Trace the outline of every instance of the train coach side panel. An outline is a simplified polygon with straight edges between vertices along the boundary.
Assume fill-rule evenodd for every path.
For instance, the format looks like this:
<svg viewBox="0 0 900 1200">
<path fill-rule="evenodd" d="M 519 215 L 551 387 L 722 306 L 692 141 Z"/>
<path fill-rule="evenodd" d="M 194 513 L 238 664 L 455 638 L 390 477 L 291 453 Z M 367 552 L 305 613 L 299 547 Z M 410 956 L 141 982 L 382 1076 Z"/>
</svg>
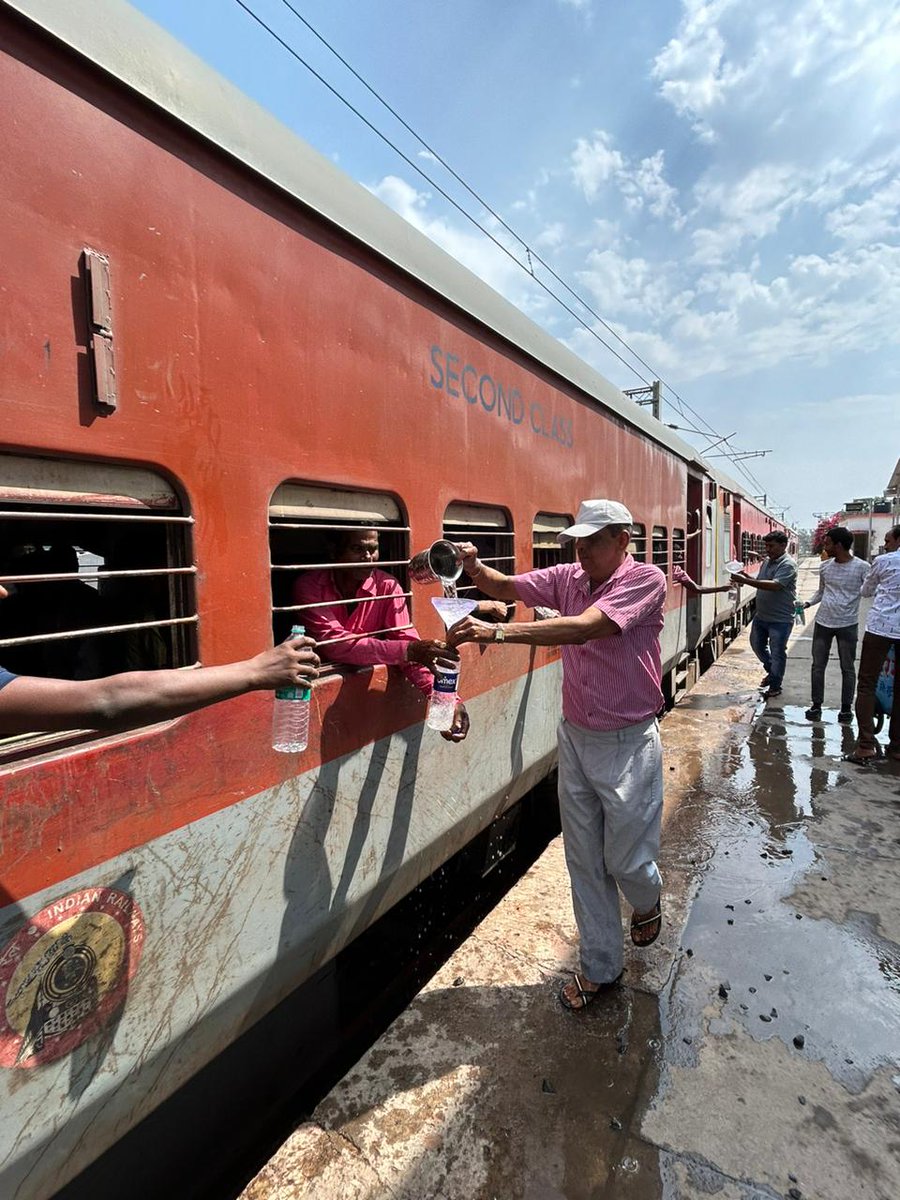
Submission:
<svg viewBox="0 0 900 1200">
<path fill-rule="evenodd" d="M 10 299 L 2 317 L 9 352 L 6 389 L 18 444 L 35 452 L 144 463 L 168 473 L 184 491 L 194 516 L 201 659 L 212 663 L 251 655 L 270 639 L 266 506 L 277 484 L 302 478 L 393 493 L 408 507 L 414 549 L 437 537 L 445 504 L 460 500 L 507 507 L 517 531 L 517 570 L 531 568 L 530 530 L 536 511 L 572 512 L 581 495 L 601 492 L 626 498 L 639 521 L 683 524 L 683 464 L 473 321 L 162 118 L 15 28 L 2 61 L 4 93 L 15 98 L 0 117 L 6 171 L 0 183 L 0 210 L 10 233 Z M 13 862 L 16 897 L 61 875 L 59 844 L 80 870 L 93 850 L 97 862 L 272 785 L 286 768 L 267 749 L 263 698 L 250 698 L 254 735 L 219 710 L 197 715 L 180 729 L 119 741 L 70 768 L 90 783 L 91 804 L 79 806 L 58 762 L 39 765 L 41 792 L 58 798 Z M 120 407 L 104 419 L 87 413 L 79 257 L 87 244 L 110 256 Z M 354 678 L 323 694 L 340 753 L 409 724 L 422 710 L 411 690 L 394 689 L 391 705 L 360 700 L 367 689 Z M 511 647 L 501 653 L 465 652 L 465 695 L 476 696 L 558 658 L 556 651 Z M 425 596 L 415 609 L 423 634 L 440 632 Z"/>
<path fill-rule="evenodd" d="M 5 228 L 2 420 L 6 449 L 34 455 L 145 465 L 171 479 L 193 517 L 201 659 L 216 663 L 250 656 L 272 640 L 267 506 L 280 483 L 301 481 L 394 495 L 408 518 L 413 551 L 435 540 L 448 504 L 462 502 L 504 509 L 515 532 L 515 570 L 532 567 L 532 529 L 536 513 L 573 514 L 582 496 L 622 498 L 647 530 L 685 528 L 685 462 L 584 392 L 181 126 L 0 10 L 1 153 L 0 216 Z M 463 686 L 474 728 L 463 746 L 448 746 L 422 726 L 422 698 L 398 675 L 381 668 L 331 678 L 315 689 L 310 747 L 298 760 L 272 754 L 269 745 L 270 697 L 254 695 L 160 726 L 19 762 L 0 771 L 0 995 L 7 1017 L 0 1039 L 4 1183 L 22 1200 L 48 1194 L 126 1130 L 553 767 L 560 678 L 557 649 L 463 650 Z M 92 406 L 82 254 L 87 247 L 109 257 L 119 407 L 103 417 Z M 683 593 L 670 587 L 663 646 L 669 664 L 685 647 Z M 413 600 L 421 633 L 436 636 L 441 628 L 424 592 Z"/>
</svg>

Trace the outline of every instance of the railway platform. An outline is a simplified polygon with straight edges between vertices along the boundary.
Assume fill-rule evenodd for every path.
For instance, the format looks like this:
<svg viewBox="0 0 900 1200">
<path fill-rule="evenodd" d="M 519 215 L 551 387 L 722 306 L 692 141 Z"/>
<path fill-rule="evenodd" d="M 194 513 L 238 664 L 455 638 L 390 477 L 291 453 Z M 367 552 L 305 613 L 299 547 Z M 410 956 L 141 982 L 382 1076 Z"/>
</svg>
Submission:
<svg viewBox="0 0 900 1200">
<path fill-rule="evenodd" d="M 784 695 L 767 706 L 758 695 L 760 669 L 744 632 L 662 723 L 667 796 L 662 861 L 666 890 L 662 937 L 648 952 L 629 948 L 623 987 L 578 1015 L 563 1011 L 555 994 L 575 964 L 577 945 L 561 842 L 557 840 L 245 1189 L 242 1200 L 655 1200 L 662 1198 L 893 1200 L 900 1194 L 900 878 L 900 768 L 886 763 L 865 769 L 841 762 L 855 732 L 837 723 L 838 663 L 829 664 L 824 721 L 807 722 L 811 624 L 792 635 Z M 801 596 L 814 591 L 817 559 L 801 564 Z"/>
</svg>

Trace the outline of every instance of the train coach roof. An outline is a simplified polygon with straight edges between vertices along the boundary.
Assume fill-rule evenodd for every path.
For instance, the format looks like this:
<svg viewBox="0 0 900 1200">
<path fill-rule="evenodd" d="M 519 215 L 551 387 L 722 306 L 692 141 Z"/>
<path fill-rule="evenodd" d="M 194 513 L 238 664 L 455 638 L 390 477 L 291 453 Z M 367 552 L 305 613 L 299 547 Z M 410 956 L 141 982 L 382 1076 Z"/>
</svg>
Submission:
<svg viewBox="0 0 900 1200">
<path fill-rule="evenodd" d="M 710 469 L 698 452 L 620 391 L 605 378 L 353 180 L 138 10 L 121 0 L 0 0 L 3 8 L 14 10 L 119 81 L 458 307 L 685 461 Z M 744 490 L 729 481 L 734 491 Z"/>
</svg>

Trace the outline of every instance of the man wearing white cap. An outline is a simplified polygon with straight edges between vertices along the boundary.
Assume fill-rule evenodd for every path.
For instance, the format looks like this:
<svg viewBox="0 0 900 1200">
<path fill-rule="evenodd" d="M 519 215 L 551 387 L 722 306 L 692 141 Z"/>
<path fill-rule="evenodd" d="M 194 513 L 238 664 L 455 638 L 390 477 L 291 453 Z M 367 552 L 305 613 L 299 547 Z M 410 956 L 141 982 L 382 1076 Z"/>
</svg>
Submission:
<svg viewBox="0 0 900 1200">
<path fill-rule="evenodd" d="M 481 591 L 497 599 L 555 608 L 561 615 L 552 619 L 492 626 L 469 616 L 449 630 L 450 644 L 502 642 L 563 646 L 563 716 L 559 728 L 559 793 L 565 848 L 581 945 L 581 971 L 561 989 L 559 999 L 569 1009 L 579 1011 L 619 981 L 624 966 L 618 888 L 632 907 L 631 938 L 637 946 L 649 946 L 659 935 L 661 879 L 657 865 L 662 807 L 662 756 L 656 717 L 662 706 L 660 637 L 666 593 L 666 578 L 656 566 L 636 562 L 627 552 L 633 518 L 625 505 L 605 498 L 583 501 L 575 524 L 557 535 L 560 542 L 575 540 L 578 561 L 509 577 L 480 562 L 472 542 L 458 543 L 457 550 L 466 572 Z"/>
</svg>

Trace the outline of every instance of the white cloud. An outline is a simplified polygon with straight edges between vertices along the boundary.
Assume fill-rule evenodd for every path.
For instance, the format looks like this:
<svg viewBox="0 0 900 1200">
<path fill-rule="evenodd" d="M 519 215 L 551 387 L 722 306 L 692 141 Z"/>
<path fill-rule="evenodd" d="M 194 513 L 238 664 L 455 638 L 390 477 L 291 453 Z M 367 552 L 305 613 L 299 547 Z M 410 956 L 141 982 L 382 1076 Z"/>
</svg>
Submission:
<svg viewBox="0 0 900 1200">
<path fill-rule="evenodd" d="M 633 211 L 642 209 L 645 205 L 650 213 L 657 218 L 672 217 L 675 227 L 680 227 L 684 220 L 676 202 L 677 192 L 663 177 L 664 161 L 664 152 L 660 150 L 653 155 L 642 159 L 633 170 L 619 172 L 620 187 L 628 208 Z"/>
<path fill-rule="evenodd" d="M 669 217 L 676 228 L 683 224 L 683 217 L 677 204 L 677 191 L 664 177 L 664 151 L 660 151 L 632 163 L 618 150 L 612 147 L 610 134 L 598 129 L 591 140 L 578 137 L 570 161 L 570 175 L 590 203 L 597 198 L 602 185 L 612 180 L 623 197 L 627 209 L 632 212 L 646 211 L 656 218 Z"/>
<path fill-rule="evenodd" d="M 776 231 L 784 215 L 798 208 L 808 196 L 808 185 L 803 173 L 790 166 L 764 163 L 750 169 L 740 177 L 726 181 L 701 180 L 695 189 L 698 216 L 707 216 L 717 223 L 710 226 L 699 226 L 691 232 L 695 263 L 714 264 L 722 262 L 736 250 L 745 238 L 762 238 Z"/>
<path fill-rule="evenodd" d="M 685 0 L 684 12 L 678 33 L 658 55 L 653 65 L 652 77 L 660 82 L 660 93 L 679 113 L 695 118 L 697 130 L 708 138 L 714 136 L 703 119 L 721 104 L 726 93 L 738 81 L 740 73 L 725 62 L 725 41 L 716 23 L 729 7 L 729 0 Z"/>
<path fill-rule="evenodd" d="M 872 352 L 896 344 L 896 312 L 900 302 L 900 247 L 879 246 L 838 251 L 829 256 L 799 255 L 769 280 L 761 277 L 760 262 L 752 262 L 747 269 L 715 271 L 700 277 L 693 288 L 680 261 L 652 262 L 643 257 L 627 258 L 610 249 L 593 251 L 578 276 L 579 286 L 590 295 L 593 304 L 656 369 L 685 381 L 726 370 L 735 377 L 793 362 L 810 362 L 820 367 L 842 355 Z M 591 349 L 592 338 L 576 331 L 572 345 L 597 363 L 598 349 Z"/>
<path fill-rule="evenodd" d="M 626 314 L 642 315 L 649 325 L 654 319 L 664 316 L 672 296 L 672 286 L 669 282 L 670 271 L 641 257 L 628 258 L 611 249 L 595 249 L 589 253 L 584 269 L 579 271 L 577 277 L 582 289 L 588 292 L 605 316 L 617 319 Z"/>
<path fill-rule="evenodd" d="M 603 218 L 596 218 L 592 224 L 589 240 L 590 244 L 599 249 L 606 249 L 616 245 L 620 245 L 628 240 L 621 230 L 619 223 Z"/>
<path fill-rule="evenodd" d="M 369 188 L 371 192 L 417 229 L 485 282 L 525 311 L 536 316 L 545 308 L 545 300 L 524 270 L 497 245 L 473 226 L 471 231 L 445 217 L 430 215 L 431 193 L 418 191 L 404 180 L 389 174 Z M 512 254 L 521 257 L 521 247 L 495 223 L 485 222 L 493 237 L 502 245 L 507 244 Z"/>
<path fill-rule="evenodd" d="M 825 219 L 826 227 L 838 238 L 847 243 L 856 244 L 886 240 L 900 236 L 900 179 L 893 179 L 890 183 L 874 192 L 866 199 L 858 203 L 849 203 L 828 213 Z"/>
<path fill-rule="evenodd" d="M 563 243 L 566 233 L 565 225 L 561 221 L 554 222 L 544 228 L 537 236 L 534 241 L 534 245 L 551 249 L 557 248 Z"/>
<path fill-rule="evenodd" d="M 900 9 L 874 0 L 810 0 L 756 0 L 751 6 L 738 0 L 683 0 L 682 17 L 676 34 L 655 58 L 651 72 L 662 97 L 681 115 L 692 121 L 699 136 L 724 147 L 737 144 L 745 153 L 747 140 L 735 138 L 740 133 L 766 142 L 774 132 L 779 143 L 794 146 L 806 154 L 831 153 L 845 141 L 852 149 L 859 134 L 866 140 L 890 130 L 900 93 L 900 73 L 896 69 L 900 47 Z"/>
<path fill-rule="evenodd" d="M 571 157 L 571 175 L 590 203 L 595 199 L 601 186 L 624 166 L 624 159 L 620 152 L 610 148 L 610 136 L 602 130 L 597 130 L 592 141 L 579 137 Z"/>
</svg>

